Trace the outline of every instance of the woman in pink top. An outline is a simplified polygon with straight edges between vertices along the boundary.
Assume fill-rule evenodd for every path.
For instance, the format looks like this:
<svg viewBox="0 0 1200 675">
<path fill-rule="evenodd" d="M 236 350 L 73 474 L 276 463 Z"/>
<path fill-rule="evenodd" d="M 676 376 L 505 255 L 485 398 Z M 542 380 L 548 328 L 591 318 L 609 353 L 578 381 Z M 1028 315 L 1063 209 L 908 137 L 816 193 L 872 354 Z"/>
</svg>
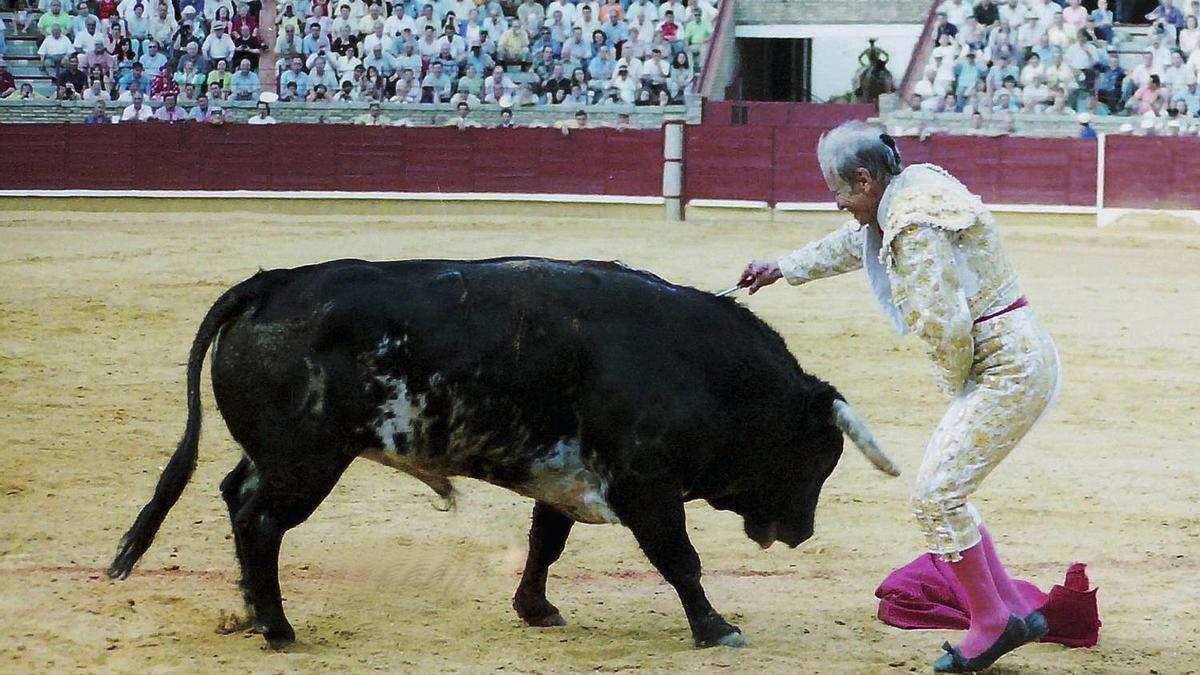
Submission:
<svg viewBox="0 0 1200 675">
<path fill-rule="evenodd" d="M 1080 0 L 1068 0 L 1068 6 L 1063 9 L 1063 19 L 1064 23 L 1073 27 L 1074 29 L 1073 33 L 1076 33 L 1085 27 L 1088 19 L 1088 12 L 1081 4 Z"/>
</svg>

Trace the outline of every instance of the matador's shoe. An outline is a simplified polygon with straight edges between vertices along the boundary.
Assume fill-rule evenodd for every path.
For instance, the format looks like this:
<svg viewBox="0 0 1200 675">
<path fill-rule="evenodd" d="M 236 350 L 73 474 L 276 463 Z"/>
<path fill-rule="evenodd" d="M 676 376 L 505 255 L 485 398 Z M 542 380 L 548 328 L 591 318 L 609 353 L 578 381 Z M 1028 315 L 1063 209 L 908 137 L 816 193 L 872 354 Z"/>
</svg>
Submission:
<svg viewBox="0 0 1200 675">
<path fill-rule="evenodd" d="M 972 673 L 988 668 L 1003 655 L 1027 643 L 1029 632 L 1024 620 L 1014 614 L 1010 618 L 1004 631 L 990 647 L 975 657 L 968 658 L 963 656 L 957 647 L 952 647 L 948 642 L 943 645 L 945 653 L 934 662 L 933 671 L 939 673 Z"/>
<path fill-rule="evenodd" d="M 1047 621 L 1043 614 L 1039 611 L 1034 611 L 1024 618 L 1027 631 L 1026 643 L 1037 642 L 1049 632 L 1049 626 Z"/>
</svg>

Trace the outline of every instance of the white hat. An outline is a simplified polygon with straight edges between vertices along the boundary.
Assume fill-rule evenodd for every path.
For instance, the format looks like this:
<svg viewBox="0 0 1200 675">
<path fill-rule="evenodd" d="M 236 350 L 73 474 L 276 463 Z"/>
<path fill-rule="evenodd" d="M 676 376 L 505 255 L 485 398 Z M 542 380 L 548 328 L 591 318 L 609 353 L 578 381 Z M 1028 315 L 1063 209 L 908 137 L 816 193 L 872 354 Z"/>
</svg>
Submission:
<svg viewBox="0 0 1200 675">
<path fill-rule="evenodd" d="M 1151 117 L 1147 117 L 1142 119 L 1140 125 L 1142 129 L 1152 129 L 1155 125 L 1155 120 Z"/>
<path fill-rule="evenodd" d="M 1077 116 L 1077 121 L 1081 124 L 1086 125 L 1090 123 L 1091 119 L 1091 115 L 1085 112 L 1081 113 Z"/>
<path fill-rule="evenodd" d="M 498 102 L 499 107 L 504 108 L 511 108 L 513 104 L 512 98 L 509 94 L 505 94 L 501 96 Z"/>
<path fill-rule="evenodd" d="M 1119 128 L 1120 133 L 1128 133 L 1132 132 L 1134 128 L 1131 123 L 1123 123 Z"/>
<path fill-rule="evenodd" d="M 197 12 L 194 6 L 189 5 L 183 8 L 182 13 L 183 15 L 191 14 L 193 15 Z"/>
</svg>

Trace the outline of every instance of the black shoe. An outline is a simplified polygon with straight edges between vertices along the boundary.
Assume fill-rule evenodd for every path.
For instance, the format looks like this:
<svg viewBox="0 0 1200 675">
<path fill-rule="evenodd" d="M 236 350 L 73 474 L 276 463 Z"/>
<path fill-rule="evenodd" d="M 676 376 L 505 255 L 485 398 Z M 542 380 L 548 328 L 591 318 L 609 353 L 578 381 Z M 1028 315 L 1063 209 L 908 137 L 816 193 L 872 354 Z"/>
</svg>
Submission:
<svg viewBox="0 0 1200 675">
<path fill-rule="evenodd" d="M 975 657 L 967 658 L 963 656 L 957 647 L 952 647 L 948 642 L 943 645 L 945 653 L 934 662 L 933 667 L 934 672 L 943 673 L 967 673 L 980 671 L 990 666 L 1003 655 L 1025 644 L 1029 633 L 1025 622 L 1015 614 L 1010 616 L 1006 628 L 993 645 Z"/>
<path fill-rule="evenodd" d="M 1024 618 L 1024 622 L 1027 630 L 1027 643 L 1037 642 L 1049 632 L 1049 625 L 1043 614 L 1038 611 L 1034 611 Z"/>
</svg>

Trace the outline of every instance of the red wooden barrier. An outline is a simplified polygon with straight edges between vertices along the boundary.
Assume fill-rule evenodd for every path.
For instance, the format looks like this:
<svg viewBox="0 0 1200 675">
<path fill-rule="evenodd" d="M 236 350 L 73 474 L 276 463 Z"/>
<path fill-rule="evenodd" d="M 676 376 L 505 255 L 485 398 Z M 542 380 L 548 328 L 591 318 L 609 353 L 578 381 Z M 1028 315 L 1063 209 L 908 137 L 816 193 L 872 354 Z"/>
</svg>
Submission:
<svg viewBox="0 0 1200 675">
<path fill-rule="evenodd" d="M 1200 209 L 1200 139 L 1181 137 L 1140 137 L 1108 136 L 1107 141 L 1105 175 L 1105 206 L 1120 208 L 1186 209 Z"/>
<path fill-rule="evenodd" d="M 35 189 L 349 191 L 557 193 L 644 196 L 662 196 L 662 130 L 582 130 L 565 136 L 553 129 L 509 129 L 378 128 L 341 125 L 282 125 L 269 127 L 182 125 L 116 125 L 94 126 L 46 124 L 0 125 L 0 148 L 4 148 L 4 168 L 0 175 L 0 189 L 30 188 Z"/>
</svg>

